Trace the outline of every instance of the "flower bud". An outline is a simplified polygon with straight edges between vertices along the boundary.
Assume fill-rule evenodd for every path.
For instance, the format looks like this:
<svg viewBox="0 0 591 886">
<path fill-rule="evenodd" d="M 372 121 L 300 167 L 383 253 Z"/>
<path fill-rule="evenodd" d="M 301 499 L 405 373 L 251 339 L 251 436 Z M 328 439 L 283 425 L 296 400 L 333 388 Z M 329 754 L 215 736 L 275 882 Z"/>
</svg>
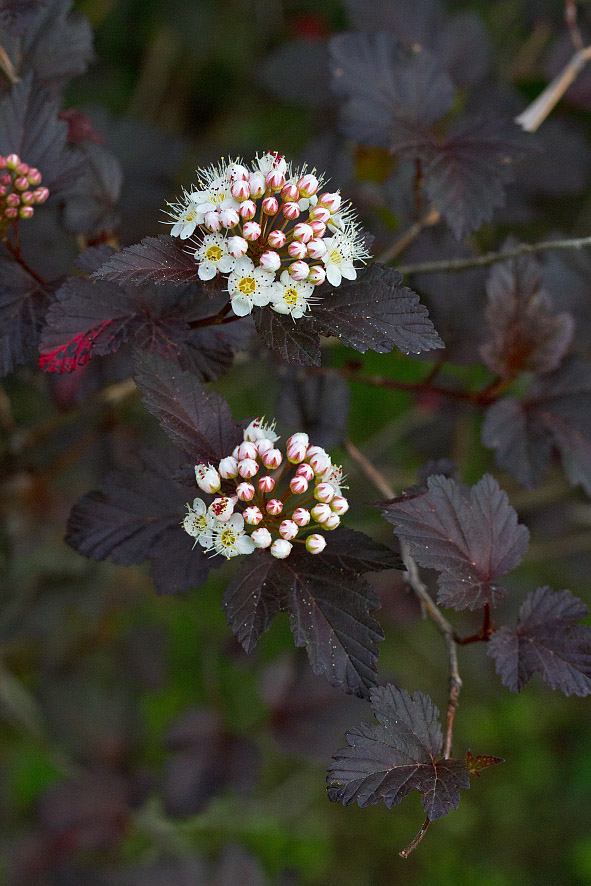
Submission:
<svg viewBox="0 0 591 886">
<path fill-rule="evenodd" d="M 313 236 L 319 238 L 323 237 L 326 231 L 326 224 L 318 219 L 313 219 L 315 220 L 310 221 L 309 225 L 313 232 Z"/>
<path fill-rule="evenodd" d="M 284 559 L 290 555 L 293 546 L 290 542 L 282 538 L 283 539 L 276 539 L 272 544 L 270 550 L 271 555 L 279 559 Z"/>
<path fill-rule="evenodd" d="M 236 163 L 231 163 L 226 170 L 226 179 L 230 182 L 235 183 L 242 180 L 248 180 L 249 176 L 249 171 L 243 165 Z"/>
<path fill-rule="evenodd" d="M 275 480 L 273 477 L 266 475 L 268 476 L 261 477 L 258 482 L 259 490 L 265 493 L 271 492 L 275 486 Z"/>
<path fill-rule="evenodd" d="M 7 189 L 5 185 L 1 185 L 0 183 L 0 196 L 5 196 L 6 194 Z"/>
<path fill-rule="evenodd" d="M 245 459 L 256 459 L 257 455 L 257 451 L 256 444 L 251 441 L 245 441 L 239 445 L 237 458 L 240 460 Z"/>
<path fill-rule="evenodd" d="M 41 182 L 42 178 L 41 174 L 39 170 L 35 168 L 30 168 L 27 177 L 29 182 L 31 186 L 38 186 Z"/>
<path fill-rule="evenodd" d="M 288 270 L 289 274 L 294 280 L 299 281 L 305 280 L 307 278 L 309 271 L 309 267 L 307 263 L 303 261 L 295 261 L 289 266 Z"/>
<path fill-rule="evenodd" d="M 274 272 L 280 268 L 281 264 L 281 259 L 277 252 L 270 250 L 268 250 L 261 255 L 259 261 L 260 266 L 265 270 Z"/>
<path fill-rule="evenodd" d="M 263 514 L 257 506 L 250 506 L 245 509 L 243 513 L 243 517 L 246 523 L 250 525 L 257 525 L 261 522 L 263 518 Z"/>
<path fill-rule="evenodd" d="M 308 242 L 307 247 L 308 254 L 311 258 L 316 259 L 322 258 L 322 256 L 326 254 L 327 248 L 325 241 L 321 238 L 314 238 Z"/>
<path fill-rule="evenodd" d="M 34 213 L 33 207 L 28 205 L 20 207 L 19 213 L 19 217 L 23 219 L 27 219 L 32 217 Z"/>
<path fill-rule="evenodd" d="M 17 218 L 19 214 L 19 210 L 15 207 L 9 207 L 4 210 L 4 217 L 10 219 Z"/>
<path fill-rule="evenodd" d="M 254 218 L 256 214 L 256 204 L 251 200 L 247 200 L 242 202 L 238 210 L 240 217 L 246 221 L 248 221 Z"/>
<path fill-rule="evenodd" d="M 49 191 L 47 187 L 38 188 L 34 191 L 35 203 L 40 204 L 44 203 L 48 199 L 49 195 Z"/>
<path fill-rule="evenodd" d="M 250 458 L 246 458 L 238 462 L 238 472 L 241 477 L 246 480 L 250 479 L 258 473 L 259 467 L 258 462 Z"/>
<path fill-rule="evenodd" d="M 223 479 L 234 479 L 238 474 L 238 464 L 237 459 L 232 456 L 229 456 L 224 458 L 220 461 L 218 470 L 220 475 Z"/>
<path fill-rule="evenodd" d="M 222 225 L 227 229 L 231 229 L 237 225 L 240 219 L 238 212 L 234 209 L 229 208 L 225 208 L 220 210 L 219 214 Z"/>
<path fill-rule="evenodd" d="M 12 178 L 10 174 L 6 173 L 4 173 L 0 178 L 0 183 L 5 186 L 8 186 L 12 184 Z"/>
<path fill-rule="evenodd" d="M 306 244 L 300 241 L 294 240 L 288 246 L 288 252 L 291 257 L 295 259 L 304 259 L 307 254 L 307 249 Z"/>
<path fill-rule="evenodd" d="M 316 475 L 320 474 L 328 468 L 331 464 L 330 456 L 322 450 L 321 452 L 315 452 L 310 458 L 309 449 L 307 458 L 308 462 L 313 469 Z"/>
<path fill-rule="evenodd" d="M 253 242 L 259 239 L 261 232 L 261 227 L 257 222 L 249 221 L 244 224 L 243 229 L 243 235 L 246 240 Z"/>
<path fill-rule="evenodd" d="M 208 493 L 214 493 L 219 491 L 221 483 L 220 476 L 217 470 L 211 465 L 200 464 L 195 467 L 196 482 L 201 490 Z"/>
<path fill-rule="evenodd" d="M 237 485 L 236 491 L 238 499 L 242 501 L 251 501 L 255 494 L 255 487 L 251 484 L 247 482 L 243 482 Z"/>
<path fill-rule="evenodd" d="M 277 213 L 279 208 L 277 198 L 270 196 L 264 198 L 262 202 L 262 211 L 267 215 L 271 216 Z"/>
<path fill-rule="evenodd" d="M 299 527 L 303 527 L 307 525 L 310 521 L 310 512 L 303 508 L 298 508 L 294 510 L 292 515 L 292 519 Z"/>
<path fill-rule="evenodd" d="M 269 514 L 273 515 L 277 515 L 281 513 L 283 509 L 283 502 L 277 499 L 271 499 L 266 505 L 266 509 Z"/>
<path fill-rule="evenodd" d="M 317 484 L 313 492 L 314 498 L 320 502 L 330 503 L 334 497 L 335 493 L 334 487 L 330 484 L 322 481 L 321 483 Z"/>
<path fill-rule="evenodd" d="M 314 520 L 319 523 L 323 523 L 331 516 L 337 516 L 331 510 L 329 505 L 325 503 L 320 503 L 311 508 L 311 515 Z"/>
<path fill-rule="evenodd" d="M 255 530 L 251 533 L 251 538 L 256 547 L 261 549 L 268 548 L 272 542 L 272 537 L 268 529 L 262 527 Z"/>
<path fill-rule="evenodd" d="M 233 513 L 235 500 L 229 497 L 221 497 L 215 499 L 210 505 L 208 510 L 219 522 L 227 522 L 231 517 Z"/>
<path fill-rule="evenodd" d="M 13 171 L 17 168 L 21 161 L 17 154 L 11 153 L 6 158 L 6 168 Z"/>
<path fill-rule="evenodd" d="M 249 180 L 251 197 L 255 200 L 261 197 L 265 193 L 266 185 L 265 176 L 260 172 L 254 172 L 250 174 Z"/>
<path fill-rule="evenodd" d="M 319 554 L 325 549 L 326 545 L 326 540 L 322 535 L 318 534 L 312 534 L 307 537 L 305 542 L 306 548 L 311 554 Z"/>
<path fill-rule="evenodd" d="M 282 213 L 285 218 L 291 220 L 295 220 L 300 216 L 301 212 L 297 202 L 285 202 L 282 208 Z"/>
<path fill-rule="evenodd" d="M 311 225 L 306 223 L 299 223 L 295 225 L 293 231 L 293 235 L 294 239 L 299 240 L 304 243 L 306 243 L 311 240 L 314 235 L 314 231 Z"/>
<path fill-rule="evenodd" d="M 285 183 L 285 176 L 280 169 L 274 168 L 266 176 L 266 185 L 273 191 L 281 191 Z"/>
<path fill-rule="evenodd" d="M 303 433 L 293 434 L 287 441 L 286 448 L 287 457 L 289 461 L 295 464 L 302 462 L 306 455 L 309 439 L 307 434 Z"/>
<path fill-rule="evenodd" d="M 266 438 L 261 438 L 263 439 L 258 440 L 256 444 L 258 454 L 262 457 L 274 447 L 272 441 Z"/>
<path fill-rule="evenodd" d="M 284 520 L 280 525 L 279 532 L 282 537 L 288 541 L 296 537 L 298 533 L 299 528 L 297 524 L 292 520 Z"/>
<path fill-rule="evenodd" d="M 269 233 L 267 240 L 270 246 L 276 249 L 282 248 L 285 244 L 286 240 L 286 236 L 284 232 L 280 230 L 274 230 Z"/>
<path fill-rule="evenodd" d="M 18 176 L 26 176 L 29 171 L 29 167 L 27 163 L 22 162 L 20 163 L 19 163 L 15 171 L 16 172 Z"/>
<path fill-rule="evenodd" d="M 326 276 L 326 271 L 322 266 L 314 265 L 310 267 L 308 278 L 309 282 L 316 286 L 320 285 L 325 282 Z"/>
<path fill-rule="evenodd" d="M 331 509 L 333 512 L 340 516 L 347 512 L 349 508 L 349 504 L 346 498 L 341 496 L 335 495 L 330 503 Z"/>
<path fill-rule="evenodd" d="M 304 197 L 310 197 L 317 192 L 319 185 L 318 179 L 312 174 L 304 174 L 299 180 L 297 184 L 301 195 Z"/>
<path fill-rule="evenodd" d="M 0 155 L 0 170 L 6 168 L 6 157 L 5 157 L 2 155 Z"/>
<path fill-rule="evenodd" d="M 295 475 L 290 482 L 290 490 L 295 494 L 302 494 L 306 492 L 308 488 L 308 481 L 304 477 Z"/>
<path fill-rule="evenodd" d="M 340 518 L 335 512 L 331 512 L 331 514 L 322 522 L 323 527 L 329 530 L 333 530 L 337 528 L 340 524 Z"/>
<path fill-rule="evenodd" d="M 272 470 L 278 468 L 282 462 L 283 457 L 281 451 L 275 448 L 272 448 L 263 454 L 262 459 L 264 464 L 266 468 Z"/>
<path fill-rule="evenodd" d="M 330 211 L 325 207 L 320 205 L 316 205 L 313 209 L 310 210 L 309 216 L 311 220 L 316 220 L 321 222 L 325 224 L 329 221 L 330 217 Z"/>
<path fill-rule="evenodd" d="M 6 204 L 11 207 L 15 207 L 20 205 L 20 196 L 14 193 L 10 193 L 6 199 Z"/>
<path fill-rule="evenodd" d="M 17 190 L 21 191 L 25 191 L 29 186 L 29 182 L 27 176 L 17 176 L 14 181 L 14 186 Z"/>
<path fill-rule="evenodd" d="M 222 222 L 220 216 L 217 211 L 209 211 L 205 213 L 204 220 L 204 224 L 207 229 L 212 232 L 219 232 L 222 226 Z"/>
<path fill-rule="evenodd" d="M 231 189 L 231 193 L 234 199 L 241 203 L 250 198 L 250 186 L 248 181 L 241 179 L 233 183 Z"/>
<path fill-rule="evenodd" d="M 296 476 L 301 476 L 305 478 L 309 483 L 314 477 L 314 472 L 309 464 L 304 463 L 300 464 L 296 470 Z"/>
<path fill-rule="evenodd" d="M 281 197 L 283 201 L 290 202 L 298 201 L 300 197 L 299 190 L 296 185 L 289 183 L 284 185 L 281 191 Z"/>
<path fill-rule="evenodd" d="M 230 254 L 235 258 L 240 258 L 246 254 L 248 247 L 248 242 L 243 237 L 237 236 L 233 236 L 227 239 L 227 247 Z"/>
<path fill-rule="evenodd" d="M 319 204 L 327 207 L 331 214 L 336 213 L 340 208 L 342 201 L 341 195 L 337 192 L 329 193 L 331 192 L 326 192 L 319 195 L 318 200 Z"/>
<path fill-rule="evenodd" d="M 21 203 L 25 205 L 30 205 L 34 204 L 35 200 L 34 195 L 31 191 L 25 190 L 21 195 Z"/>
</svg>

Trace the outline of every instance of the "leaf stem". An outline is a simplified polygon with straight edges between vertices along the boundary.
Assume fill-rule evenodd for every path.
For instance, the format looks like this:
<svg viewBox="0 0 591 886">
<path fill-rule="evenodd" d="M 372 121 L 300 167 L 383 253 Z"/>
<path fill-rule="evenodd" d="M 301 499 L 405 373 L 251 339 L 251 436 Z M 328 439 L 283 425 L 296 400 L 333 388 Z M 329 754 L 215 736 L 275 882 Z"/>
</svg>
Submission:
<svg viewBox="0 0 591 886">
<path fill-rule="evenodd" d="M 580 238 L 573 238 L 550 241 L 542 241 L 532 244 L 522 244 L 513 248 L 497 252 L 489 252 L 482 255 L 468 258 L 446 259 L 407 265 L 398 266 L 397 270 L 404 275 L 424 273 L 452 272 L 491 265 L 524 255 L 557 249 L 578 249 L 591 245 L 591 236 Z"/>
<path fill-rule="evenodd" d="M 427 817 L 424 821 L 418 833 L 407 847 L 399 852 L 400 857 L 406 859 L 414 850 L 418 846 L 422 840 L 431 822 L 431 820 Z"/>
<path fill-rule="evenodd" d="M 440 219 L 440 213 L 436 208 L 432 207 L 424 216 L 408 228 L 403 234 L 381 253 L 377 260 L 382 263 L 387 264 L 395 259 L 410 246 L 423 230 L 438 223 Z"/>
<path fill-rule="evenodd" d="M 47 281 L 30 267 L 22 255 L 18 241 L 15 247 L 9 240 L 6 230 L 1 237 L 7 249 L 16 261 L 32 278 L 42 286 L 46 285 Z"/>
</svg>

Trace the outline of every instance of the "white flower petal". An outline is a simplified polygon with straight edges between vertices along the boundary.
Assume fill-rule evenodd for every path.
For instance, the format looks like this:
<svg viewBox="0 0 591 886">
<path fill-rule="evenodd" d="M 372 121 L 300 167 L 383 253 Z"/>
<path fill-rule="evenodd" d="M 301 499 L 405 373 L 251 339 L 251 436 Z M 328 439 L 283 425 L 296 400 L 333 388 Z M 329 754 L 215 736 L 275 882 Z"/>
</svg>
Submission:
<svg viewBox="0 0 591 886">
<path fill-rule="evenodd" d="M 250 536 L 245 534 L 243 534 L 237 539 L 235 547 L 239 554 L 251 554 L 255 549 L 255 545 Z"/>
<path fill-rule="evenodd" d="M 217 272 L 217 268 L 212 262 L 208 260 L 204 260 L 199 264 L 198 273 L 199 278 L 203 280 L 208 280 L 212 279 L 216 276 Z"/>
<path fill-rule="evenodd" d="M 334 286 L 340 286 L 342 277 L 340 269 L 334 264 L 330 263 L 326 263 L 326 269 L 327 279 L 330 284 Z"/>
<path fill-rule="evenodd" d="M 231 300 L 231 304 L 233 312 L 240 317 L 248 315 L 252 312 L 253 305 L 252 300 L 241 294 L 234 296 Z"/>
</svg>

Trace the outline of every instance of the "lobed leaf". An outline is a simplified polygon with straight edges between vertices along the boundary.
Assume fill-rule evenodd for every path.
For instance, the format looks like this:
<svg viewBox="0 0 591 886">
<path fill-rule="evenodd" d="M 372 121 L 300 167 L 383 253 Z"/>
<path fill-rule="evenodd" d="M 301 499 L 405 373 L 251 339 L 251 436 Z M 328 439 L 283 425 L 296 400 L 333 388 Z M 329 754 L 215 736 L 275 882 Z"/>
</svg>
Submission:
<svg viewBox="0 0 591 886">
<path fill-rule="evenodd" d="M 452 479 L 441 476 L 427 478 L 428 491 L 424 494 L 386 504 L 382 509 L 383 516 L 394 525 L 397 535 L 409 545 L 411 553 L 420 565 L 440 571 L 438 602 L 456 609 L 476 609 L 488 604 L 495 605 L 506 596 L 506 591 L 495 580 L 518 565 L 527 549 L 529 537 L 528 529 L 517 522 L 517 514 L 510 505 L 506 495 L 490 475 L 486 475 L 470 490 Z"/>
<path fill-rule="evenodd" d="M 278 353 L 281 358 L 289 363 L 301 365 L 312 365 L 319 366 L 321 361 L 319 340 L 313 319 L 304 318 L 294 321 L 291 317 L 278 314 L 268 307 L 254 310 L 254 318 L 257 331 L 264 343 L 269 349 Z"/>
<path fill-rule="evenodd" d="M 0 259 L 0 377 L 10 373 L 19 364 L 25 362 L 35 353 L 43 320 L 50 298 L 50 287 L 45 287 L 36 280 L 15 261 L 8 257 Z"/>
<path fill-rule="evenodd" d="M 160 235 L 156 237 L 146 237 L 139 243 L 121 250 L 96 271 L 93 276 L 123 285 L 129 284 L 140 285 L 147 283 L 161 284 L 166 283 L 182 284 L 196 282 L 201 282 L 198 273 L 198 265 L 191 254 L 185 250 L 178 240 L 167 235 Z"/>
<path fill-rule="evenodd" d="M 567 590 L 556 591 L 545 585 L 528 594 L 521 607 L 516 628 L 502 627 L 493 633 L 487 646 L 487 654 L 493 658 L 502 683 L 512 691 L 521 691 L 537 671 L 553 689 L 559 689 L 566 695 L 585 696 L 591 694 L 591 627 L 575 624 L 588 615 L 588 607 Z"/>
<path fill-rule="evenodd" d="M 495 756 L 487 755 L 473 755 L 470 749 L 468 750 L 465 756 L 464 762 L 468 771 L 471 776 L 480 777 L 480 772 L 485 769 L 505 762 L 503 759 Z"/>
</svg>

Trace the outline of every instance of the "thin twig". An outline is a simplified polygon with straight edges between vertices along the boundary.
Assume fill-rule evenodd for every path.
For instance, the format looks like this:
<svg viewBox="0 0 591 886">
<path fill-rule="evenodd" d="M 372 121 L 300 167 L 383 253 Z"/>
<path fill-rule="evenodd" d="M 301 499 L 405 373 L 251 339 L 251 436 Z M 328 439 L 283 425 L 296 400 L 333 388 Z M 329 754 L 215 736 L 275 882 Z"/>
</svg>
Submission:
<svg viewBox="0 0 591 886">
<path fill-rule="evenodd" d="M 591 45 L 577 50 L 559 74 L 554 78 L 537 98 L 520 114 L 515 118 L 515 122 L 528 132 L 535 132 L 548 116 L 583 69 L 591 58 Z"/>
<path fill-rule="evenodd" d="M 522 244 L 517 247 L 498 252 L 491 252 L 468 258 L 448 259 L 419 263 L 411 265 L 402 265 L 397 268 L 404 275 L 423 273 L 432 273 L 444 271 L 455 271 L 488 266 L 524 255 L 537 253 L 555 249 L 578 249 L 591 245 L 591 236 L 587 237 L 549 241 L 542 241 L 532 244 Z"/>
<path fill-rule="evenodd" d="M 377 260 L 385 264 L 389 263 L 395 259 L 410 246 L 423 230 L 438 223 L 440 219 L 440 213 L 434 206 L 424 217 L 420 219 L 408 228 L 409 229 L 381 253 Z"/>
<path fill-rule="evenodd" d="M 0 45 L 0 71 L 2 71 L 12 86 L 15 85 L 20 80 L 11 61 L 3 46 Z"/>
<path fill-rule="evenodd" d="M 580 29 L 577 20 L 577 11 L 576 0 L 565 0 L 564 16 L 570 35 L 572 43 L 576 51 L 581 51 L 584 47 L 584 43 Z"/>
<path fill-rule="evenodd" d="M 407 858 L 420 843 L 422 840 L 431 822 L 431 820 L 427 817 L 424 821 L 419 831 L 415 837 L 407 847 L 399 852 L 399 854 L 403 859 Z"/>
</svg>

